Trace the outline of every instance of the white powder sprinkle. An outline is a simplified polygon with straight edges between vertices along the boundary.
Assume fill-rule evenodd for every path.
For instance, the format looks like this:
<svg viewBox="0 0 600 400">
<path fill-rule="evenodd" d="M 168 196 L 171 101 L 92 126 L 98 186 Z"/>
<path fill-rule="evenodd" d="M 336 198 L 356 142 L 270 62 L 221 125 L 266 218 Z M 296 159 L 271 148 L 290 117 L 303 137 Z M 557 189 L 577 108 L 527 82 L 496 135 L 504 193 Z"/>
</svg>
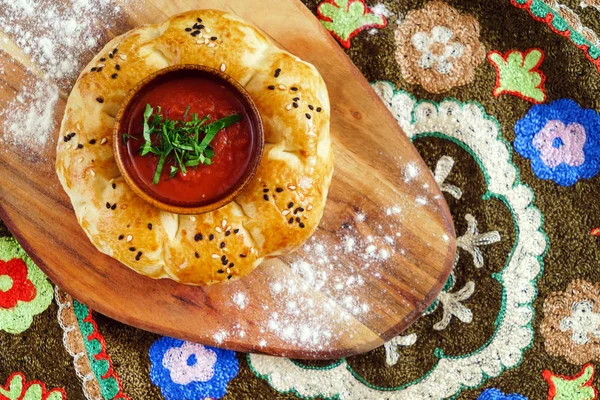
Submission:
<svg viewBox="0 0 600 400">
<path fill-rule="evenodd" d="M 413 180 L 419 175 L 420 171 L 418 166 L 416 162 L 412 161 L 408 163 L 407 163 L 404 169 L 404 181 L 408 183 L 409 182 Z"/>
<path fill-rule="evenodd" d="M 233 295 L 233 301 L 237 306 L 238 308 L 242 310 L 246 308 L 248 304 L 248 299 L 246 295 L 244 293 L 238 292 Z"/>
<path fill-rule="evenodd" d="M 227 332 L 222 330 L 213 335 L 213 339 L 220 345 L 227 336 Z"/>
<path fill-rule="evenodd" d="M 361 212 L 357 212 L 355 215 L 355 220 L 358 222 L 364 222 L 366 220 L 366 216 L 365 214 Z"/>
</svg>

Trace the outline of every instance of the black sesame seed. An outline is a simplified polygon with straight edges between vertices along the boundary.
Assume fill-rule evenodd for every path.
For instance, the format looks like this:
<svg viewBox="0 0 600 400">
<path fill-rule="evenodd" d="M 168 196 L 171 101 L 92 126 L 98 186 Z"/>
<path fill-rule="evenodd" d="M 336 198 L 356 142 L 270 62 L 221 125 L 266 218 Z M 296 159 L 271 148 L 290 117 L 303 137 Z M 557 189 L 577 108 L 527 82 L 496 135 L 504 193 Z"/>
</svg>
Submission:
<svg viewBox="0 0 600 400">
<path fill-rule="evenodd" d="M 69 134 L 70 139 L 71 138 L 75 136 L 76 134 L 77 133 L 73 132 Z"/>
<path fill-rule="evenodd" d="M 300 107 L 299 106 L 297 103 L 293 103 L 293 107 L 296 108 Z"/>
<path fill-rule="evenodd" d="M 280 73 L 281 73 L 281 69 L 279 68 L 278 67 L 275 71 L 274 77 L 276 78 L 279 77 Z"/>
<path fill-rule="evenodd" d="M 292 208 L 294 205 L 294 203 L 293 202 L 289 202 L 288 204 L 288 208 Z"/>
<path fill-rule="evenodd" d="M 101 62 L 105 62 L 106 60 L 106 58 L 101 58 L 100 60 Z"/>
<path fill-rule="evenodd" d="M 224 255 L 221 256 L 221 261 L 222 261 L 226 260 L 226 256 Z"/>
<path fill-rule="evenodd" d="M 265 193 L 269 192 L 269 190 L 270 189 L 266 188 L 264 189 L 263 190 L 264 194 Z"/>
<path fill-rule="evenodd" d="M 136 258 L 135 256 L 136 261 L 139 261 L 140 257 L 141 259 L 142 253 L 140 250 L 136 255 Z"/>
<path fill-rule="evenodd" d="M 237 234 L 239 232 L 239 228 L 238 230 L 237 228 L 233 230 L 234 234 Z"/>
<path fill-rule="evenodd" d="M 305 114 L 306 118 L 310 120 L 311 119 L 311 115 L 307 113 Z"/>
<path fill-rule="evenodd" d="M 111 210 L 115 210 L 117 206 L 117 204 L 115 203 L 111 206 Z"/>
<path fill-rule="evenodd" d="M 280 193 L 283 192 L 283 189 L 278 187 L 277 189 L 276 187 L 276 192 Z"/>
<path fill-rule="evenodd" d="M 114 56 L 113 53 L 109 53 L 109 58 L 112 59 L 113 59 Z"/>
<path fill-rule="evenodd" d="M 245 258 L 246 256 L 246 254 L 240 254 L 241 259 L 242 258 Z"/>
<path fill-rule="evenodd" d="M 194 253 L 196 258 L 200 258 L 200 254 L 197 252 Z"/>
<path fill-rule="evenodd" d="M 224 266 L 226 266 L 228 262 L 229 261 L 225 258 L 224 257 L 221 261 Z"/>
<path fill-rule="evenodd" d="M 294 215 L 295 215 L 300 211 L 300 207 L 296 208 L 294 211 Z"/>
<path fill-rule="evenodd" d="M 231 234 L 231 230 L 230 232 L 229 230 L 225 232 L 225 236 L 229 236 Z"/>
<path fill-rule="evenodd" d="M 201 233 L 197 233 L 194 237 L 194 239 L 196 242 L 200 240 L 202 240 L 203 236 Z"/>
<path fill-rule="evenodd" d="M 93 144 L 92 145 L 96 143 L 96 140 L 95 139 L 91 139 L 89 142 L 89 144 Z"/>
<path fill-rule="evenodd" d="M 93 72 L 95 72 L 97 69 L 97 67 L 92 67 L 91 70 Z"/>
<path fill-rule="evenodd" d="M 111 208 L 110 202 L 109 204 L 107 201 L 106 206 L 106 208 L 109 209 Z"/>
<path fill-rule="evenodd" d="M 297 223 L 301 223 L 301 221 L 300 217 L 296 217 L 296 221 Z"/>
<path fill-rule="evenodd" d="M 292 99 L 294 100 L 292 101 L 296 102 L 300 100 L 300 98 L 298 97 L 296 97 Z"/>
<path fill-rule="evenodd" d="M 216 38 L 218 37 L 214 36 L 210 38 L 211 41 L 215 41 L 218 39 Z"/>
<path fill-rule="evenodd" d="M 112 79 L 116 79 L 118 76 L 118 74 L 116 73 L 112 74 L 111 77 Z"/>
<path fill-rule="evenodd" d="M 99 97 L 95 100 L 97 100 L 97 102 L 102 103 L 104 102 L 103 98 Z"/>
<path fill-rule="evenodd" d="M 117 54 L 118 50 L 118 48 L 114 48 L 116 49 L 113 49 L 113 54 Z"/>
<path fill-rule="evenodd" d="M 200 23 L 202 23 L 202 19 L 201 18 L 197 18 L 197 21 Z"/>
<path fill-rule="evenodd" d="M 265 201 L 268 201 L 269 200 L 269 196 L 266 194 L 264 194 L 263 197 Z"/>
<path fill-rule="evenodd" d="M 99 67 L 97 70 L 97 72 L 101 72 L 103 69 L 103 67 Z"/>
<path fill-rule="evenodd" d="M 116 70 L 120 71 L 121 69 L 120 65 L 118 64 L 117 63 L 115 67 L 116 69 Z"/>
<path fill-rule="evenodd" d="M 185 29 L 186 32 L 191 32 L 192 30 L 192 28 L 188 28 L 190 27 L 186 28 Z"/>
<path fill-rule="evenodd" d="M 77 148 L 80 149 L 84 147 L 83 144 L 81 144 L 81 143 L 77 145 Z"/>
<path fill-rule="evenodd" d="M 216 272 L 218 272 L 220 274 L 224 273 L 224 270 L 220 269 Z"/>
<path fill-rule="evenodd" d="M 131 247 L 130 246 L 129 251 L 133 252 L 137 249 L 135 247 Z"/>
<path fill-rule="evenodd" d="M 147 225 L 149 230 L 152 230 L 153 226 L 152 223 L 148 223 L 148 225 Z"/>
<path fill-rule="evenodd" d="M 214 234 L 210 234 L 209 236 L 209 240 L 212 241 L 214 238 Z"/>
<path fill-rule="evenodd" d="M 296 87 L 291 87 L 291 90 L 295 92 L 296 91 L 298 91 L 298 88 Z"/>
<path fill-rule="evenodd" d="M 267 87 L 269 88 L 267 89 L 271 90 L 275 90 L 275 86 L 273 85 L 271 85 Z"/>
<path fill-rule="evenodd" d="M 226 245 L 226 243 L 225 242 L 221 242 L 220 244 L 220 248 L 224 248 Z"/>
<path fill-rule="evenodd" d="M 232 277 L 231 273 L 230 276 L 229 274 L 227 278 L 229 281 Z"/>
<path fill-rule="evenodd" d="M 306 210 L 302 207 L 298 207 L 297 211 L 298 210 L 299 212 L 303 212 Z"/>
<path fill-rule="evenodd" d="M 233 268 L 235 265 L 233 262 L 229 264 L 229 268 Z"/>
<path fill-rule="evenodd" d="M 67 142 L 71 139 L 66 136 L 64 136 L 63 139 L 64 142 Z"/>
<path fill-rule="evenodd" d="M 294 218 L 293 217 L 289 219 L 288 222 L 290 224 L 292 224 L 294 222 Z"/>
<path fill-rule="evenodd" d="M 116 184 L 114 183 L 112 183 L 112 188 L 115 189 L 116 189 Z"/>
<path fill-rule="evenodd" d="M 299 224 L 300 229 L 301 228 L 305 228 L 305 224 L 302 222 L 300 223 Z"/>
<path fill-rule="evenodd" d="M 119 234 L 118 240 L 122 240 L 124 237 L 125 236 L 121 234 L 120 236 Z"/>
<path fill-rule="evenodd" d="M 199 24 L 197 29 L 201 29 L 199 30 L 204 29 L 204 25 L 200 24 L 200 26 Z"/>
<path fill-rule="evenodd" d="M 315 109 L 314 108 L 313 106 L 309 104 L 308 107 L 311 111 Z"/>
<path fill-rule="evenodd" d="M 199 33 L 200 35 L 200 31 L 197 30 L 197 31 L 192 32 L 191 35 L 192 36 L 194 37 L 198 35 Z"/>
<path fill-rule="evenodd" d="M 317 107 L 316 111 L 319 113 L 323 110 L 322 109 L 321 107 Z"/>
<path fill-rule="evenodd" d="M 193 25 L 193 29 L 197 30 L 198 28 L 199 30 L 199 25 L 200 24 L 196 23 Z"/>
</svg>

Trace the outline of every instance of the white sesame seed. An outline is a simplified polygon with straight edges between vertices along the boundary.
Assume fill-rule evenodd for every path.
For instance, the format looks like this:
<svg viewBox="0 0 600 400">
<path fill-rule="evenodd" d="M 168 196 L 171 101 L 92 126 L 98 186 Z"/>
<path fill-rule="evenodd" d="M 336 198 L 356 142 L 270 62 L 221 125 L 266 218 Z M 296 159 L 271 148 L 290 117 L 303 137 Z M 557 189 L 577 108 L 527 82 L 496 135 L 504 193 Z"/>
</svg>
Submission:
<svg viewBox="0 0 600 400">
<path fill-rule="evenodd" d="M 127 60 L 127 56 L 124 54 L 119 54 L 119 57 L 124 60 Z"/>
<path fill-rule="evenodd" d="M 281 84 L 277 87 L 281 90 L 285 90 L 287 88 L 282 84 Z"/>
<path fill-rule="evenodd" d="M 192 216 L 191 215 L 189 219 L 193 222 L 197 221 L 196 220 L 196 217 Z"/>
<path fill-rule="evenodd" d="M 217 226 L 215 229 L 217 232 L 221 233 L 222 231 L 222 229 L 221 228 Z"/>
<path fill-rule="evenodd" d="M 289 214 L 290 212 L 287 208 L 286 210 L 284 210 L 280 213 L 284 216 L 285 216 Z"/>
<path fill-rule="evenodd" d="M 226 68 L 226 64 L 224 63 L 222 63 L 220 67 L 221 72 L 225 72 Z"/>
<path fill-rule="evenodd" d="M 204 44 L 208 44 L 209 42 L 209 41 L 208 37 L 205 37 L 204 40 Z"/>
<path fill-rule="evenodd" d="M 204 29 L 206 33 L 210 33 L 211 31 L 209 27 L 205 27 L 205 29 Z"/>
<path fill-rule="evenodd" d="M 218 254 L 212 254 L 212 258 L 215 259 L 216 259 L 220 258 Z"/>
<path fill-rule="evenodd" d="M 101 144 L 102 145 L 106 143 L 107 143 L 107 139 L 105 136 L 101 141 L 100 145 Z"/>
<path fill-rule="evenodd" d="M 227 224 L 227 220 L 225 219 L 223 219 L 222 224 L 223 229 Z"/>
<path fill-rule="evenodd" d="M 93 169 L 90 169 L 90 174 L 93 176 L 95 176 L 95 173 Z"/>
<path fill-rule="evenodd" d="M 199 44 L 205 44 L 205 41 L 203 40 L 197 40 L 196 43 Z"/>
<path fill-rule="evenodd" d="M 100 64 L 99 63 L 98 68 L 102 68 L 105 67 L 105 64 L 101 63 L 103 64 Z"/>
<path fill-rule="evenodd" d="M 224 229 L 227 231 L 231 230 L 231 226 L 228 226 Z"/>
<path fill-rule="evenodd" d="M 84 159 L 82 158 L 84 157 L 80 157 L 78 161 L 80 163 L 82 163 Z"/>
<path fill-rule="evenodd" d="M 292 109 L 292 105 L 290 104 L 289 104 L 285 107 L 286 109 L 286 110 L 290 111 Z"/>
<path fill-rule="evenodd" d="M 288 185 L 288 189 L 293 191 L 294 190 L 296 189 L 296 186 L 292 185 Z"/>
<path fill-rule="evenodd" d="M 207 45 L 207 46 L 211 48 L 214 48 L 215 47 L 215 43 L 212 42 Z"/>
<path fill-rule="evenodd" d="M 132 235 L 128 235 L 126 239 L 126 242 L 131 242 L 133 238 L 133 237 Z"/>
<path fill-rule="evenodd" d="M 313 207 L 312 203 L 311 205 L 309 205 L 307 206 L 307 210 L 310 211 Z"/>
<path fill-rule="evenodd" d="M 227 272 L 228 275 L 231 271 L 230 268 L 227 268 L 226 272 Z"/>
</svg>

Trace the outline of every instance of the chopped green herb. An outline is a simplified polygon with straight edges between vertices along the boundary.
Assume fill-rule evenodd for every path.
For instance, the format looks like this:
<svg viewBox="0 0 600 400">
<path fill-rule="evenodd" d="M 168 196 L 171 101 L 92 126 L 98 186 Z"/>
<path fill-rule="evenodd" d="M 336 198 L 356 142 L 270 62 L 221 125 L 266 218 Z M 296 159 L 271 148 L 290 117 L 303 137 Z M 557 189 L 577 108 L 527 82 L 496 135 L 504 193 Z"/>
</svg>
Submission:
<svg viewBox="0 0 600 400">
<path fill-rule="evenodd" d="M 188 106 L 186 110 L 182 121 L 175 121 L 163 116 L 159 106 L 156 113 L 151 105 L 147 103 L 143 116 L 143 135 L 144 143 L 140 150 L 140 155 L 145 156 L 151 154 L 159 157 L 152 183 L 158 185 L 165 163 L 172 163 L 169 173 L 171 179 L 179 172 L 187 173 L 186 167 L 196 168 L 199 164 L 210 165 L 215 154 L 213 149 L 209 145 L 218 132 L 238 122 L 243 118 L 239 115 L 235 114 L 207 124 L 210 119 L 208 115 L 200 119 L 197 114 L 193 114 L 190 121 L 186 121 L 191 106 Z M 124 144 L 127 138 L 135 138 L 131 135 L 123 134 Z"/>
</svg>

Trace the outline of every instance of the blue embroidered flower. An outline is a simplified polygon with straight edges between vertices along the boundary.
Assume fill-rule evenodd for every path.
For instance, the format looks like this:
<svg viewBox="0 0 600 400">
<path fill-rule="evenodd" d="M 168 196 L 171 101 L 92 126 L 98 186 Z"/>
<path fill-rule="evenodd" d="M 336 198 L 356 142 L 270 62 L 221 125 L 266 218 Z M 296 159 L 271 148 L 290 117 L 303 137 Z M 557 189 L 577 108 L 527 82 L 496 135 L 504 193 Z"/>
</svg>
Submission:
<svg viewBox="0 0 600 400">
<path fill-rule="evenodd" d="M 547 105 L 536 105 L 531 108 L 525 117 L 517 122 L 514 129 L 516 136 L 514 144 L 516 151 L 524 157 L 531 159 L 532 170 L 541 179 L 552 180 L 563 186 L 571 186 L 580 179 L 588 179 L 594 177 L 600 170 L 600 115 L 592 109 L 584 109 L 571 99 L 559 99 Z"/>
<path fill-rule="evenodd" d="M 225 396 L 228 382 L 238 374 L 239 364 L 234 351 L 218 349 L 168 337 L 162 337 L 151 345 L 149 353 L 151 363 L 150 374 L 151 381 L 160 388 L 163 396 L 168 400 L 200 400 L 208 397 L 218 399 Z"/>
<path fill-rule="evenodd" d="M 502 393 L 499 389 L 491 388 L 486 390 L 479 396 L 477 400 L 528 400 L 527 398 L 519 394 L 513 394 L 507 395 Z"/>
</svg>

